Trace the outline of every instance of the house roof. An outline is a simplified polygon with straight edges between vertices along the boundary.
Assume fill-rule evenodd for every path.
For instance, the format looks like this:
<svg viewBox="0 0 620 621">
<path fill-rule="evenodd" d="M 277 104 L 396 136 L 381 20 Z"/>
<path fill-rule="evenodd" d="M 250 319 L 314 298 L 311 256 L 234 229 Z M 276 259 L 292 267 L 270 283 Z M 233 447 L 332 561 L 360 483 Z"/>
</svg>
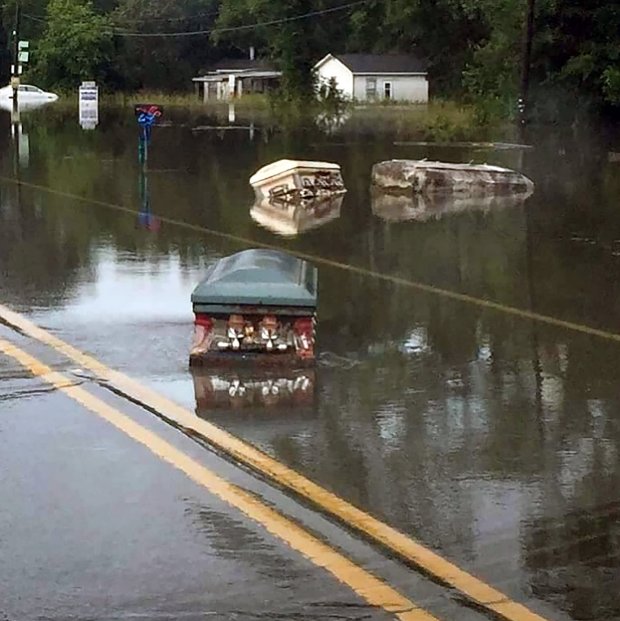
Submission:
<svg viewBox="0 0 620 621">
<path fill-rule="evenodd" d="M 216 62 L 207 68 L 207 72 L 227 71 L 231 71 L 235 72 L 240 71 L 258 70 L 265 71 L 275 71 L 276 69 L 274 65 L 267 60 L 263 59 L 235 58 L 225 58 Z"/>
<path fill-rule="evenodd" d="M 235 71 L 231 72 L 236 76 L 236 80 L 255 79 L 272 79 L 281 78 L 282 72 L 278 71 L 246 70 L 241 71 Z M 192 82 L 210 82 L 214 83 L 228 81 L 229 71 L 221 71 L 219 72 L 213 72 L 209 74 L 192 78 Z"/>
<path fill-rule="evenodd" d="M 375 73 L 379 74 L 402 73 L 427 73 L 427 62 L 413 55 L 397 54 L 336 54 L 332 55 L 341 62 L 354 73 Z"/>
</svg>

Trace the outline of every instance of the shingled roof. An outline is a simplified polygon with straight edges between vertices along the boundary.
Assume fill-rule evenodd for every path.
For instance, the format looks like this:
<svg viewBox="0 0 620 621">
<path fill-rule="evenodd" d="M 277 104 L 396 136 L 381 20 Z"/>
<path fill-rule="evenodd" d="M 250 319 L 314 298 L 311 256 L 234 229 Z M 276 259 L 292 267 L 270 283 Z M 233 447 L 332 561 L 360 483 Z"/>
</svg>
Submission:
<svg viewBox="0 0 620 621">
<path fill-rule="evenodd" d="M 208 71 L 212 72 L 215 71 L 249 71 L 253 70 L 274 71 L 275 69 L 274 65 L 267 60 L 263 59 L 235 58 L 223 58 L 208 67 Z"/>
<path fill-rule="evenodd" d="M 402 54 L 338 54 L 333 56 L 339 60 L 354 73 L 375 73 L 379 74 L 402 73 L 427 73 L 427 62 L 415 56 Z"/>
</svg>

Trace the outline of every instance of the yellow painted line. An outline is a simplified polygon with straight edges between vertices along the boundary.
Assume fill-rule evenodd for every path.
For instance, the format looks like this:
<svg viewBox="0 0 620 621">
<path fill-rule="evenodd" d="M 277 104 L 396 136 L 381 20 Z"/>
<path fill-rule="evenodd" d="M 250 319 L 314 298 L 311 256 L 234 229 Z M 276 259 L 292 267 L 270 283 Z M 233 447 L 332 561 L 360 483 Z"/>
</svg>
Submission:
<svg viewBox="0 0 620 621">
<path fill-rule="evenodd" d="M 280 486 L 288 489 L 309 501 L 328 515 L 335 518 L 396 555 L 401 559 L 419 568 L 435 579 L 456 589 L 473 602 L 490 610 L 508 621 L 545 621 L 542 617 L 520 604 L 513 601 L 501 592 L 453 564 L 420 543 L 373 517 L 262 452 L 163 396 L 121 373 L 110 368 L 39 327 L 24 317 L 0 304 L 0 319 L 20 330 L 24 334 L 53 348 L 84 368 L 88 369 L 111 386 L 155 411 L 165 418 L 199 436 L 219 450 Z"/>
<path fill-rule="evenodd" d="M 608 331 L 519 308 L 420 282 L 352 265 L 288 248 L 288 252 L 308 261 L 347 271 L 438 296 L 517 317 L 521 319 L 529 320 L 613 341 L 620 342 L 620 334 Z M 162 222 L 230 241 L 238 245 L 276 250 L 282 250 L 282 247 L 211 229 L 164 216 L 156 216 Z M 32 183 L 17 180 L 13 178 L 0 176 L 0 182 L 11 183 L 81 202 L 101 206 L 121 212 L 134 215 L 140 214 L 137 210 L 121 205 L 81 196 Z"/>
<path fill-rule="evenodd" d="M 223 479 L 158 436 L 80 387 L 70 384 L 66 377 L 7 341 L 0 339 L 0 351 L 18 362 L 35 376 L 39 377 L 150 450 L 153 454 L 182 472 L 195 482 L 231 506 L 237 509 L 262 526 L 269 532 L 316 565 L 325 569 L 343 584 L 349 587 L 370 605 L 384 610 L 405 621 L 437 621 L 436 617 L 420 608 L 400 593 L 306 531 L 298 525 L 263 503 L 253 495 Z"/>
</svg>

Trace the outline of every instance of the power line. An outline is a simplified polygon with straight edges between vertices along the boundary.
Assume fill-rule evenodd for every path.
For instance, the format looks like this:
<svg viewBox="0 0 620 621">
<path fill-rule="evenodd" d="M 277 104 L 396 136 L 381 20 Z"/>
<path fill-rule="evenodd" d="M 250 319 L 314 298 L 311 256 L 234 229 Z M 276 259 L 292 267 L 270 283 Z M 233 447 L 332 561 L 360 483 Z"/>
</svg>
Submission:
<svg viewBox="0 0 620 621">
<path fill-rule="evenodd" d="M 207 17 L 213 17 L 219 15 L 219 11 L 197 13 L 185 16 L 165 17 L 157 17 L 131 18 L 113 14 L 110 16 L 113 21 L 119 25 L 123 23 L 141 23 L 164 22 L 177 22 L 190 21 L 196 19 Z M 23 16 L 34 21 L 44 23 L 48 21 L 47 15 L 39 15 L 23 14 Z"/>
<path fill-rule="evenodd" d="M 223 28 L 217 28 L 205 30 L 173 32 L 153 33 L 129 32 L 116 30 L 111 33 L 119 36 L 148 38 L 153 37 L 174 37 L 191 36 L 240 31 L 281 24 L 305 19 L 326 14 L 344 10 L 370 2 L 372 0 L 358 0 L 343 5 L 311 12 L 300 15 L 257 23 Z"/>
<path fill-rule="evenodd" d="M 26 18 L 32 21 L 43 23 L 45 23 L 48 21 L 44 18 L 30 15 L 26 13 L 22 13 L 22 17 Z"/>
<path fill-rule="evenodd" d="M 135 23 L 168 22 L 177 22 L 188 21 L 199 18 L 217 16 L 221 12 L 217 11 L 198 13 L 186 16 L 166 17 L 131 18 L 120 16 L 114 16 L 111 18 L 115 21 L 129 23 Z"/>
<path fill-rule="evenodd" d="M 138 38 L 171 37 L 181 37 L 233 32 L 250 30 L 262 27 L 271 26 L 298 21 L 312 17 L 318 16 L 341 11 L 370 2 L 375 0 L 358 0 L 334 7 L 310 12 L 300 15 L 244 25 L 219 28 L 214 28 L 205 30 L 170 32 L 149 33 L 139 32 L 130 32 L 116 28 L 103 32 L 117 36 Z M 23 17 L 36 22 L 42 23 L 46 23 L 48 20 L 41 17 L 23 13 Z M 196 16 L 187 17 L 188 21 L 196 17 Z"/>
</svg>

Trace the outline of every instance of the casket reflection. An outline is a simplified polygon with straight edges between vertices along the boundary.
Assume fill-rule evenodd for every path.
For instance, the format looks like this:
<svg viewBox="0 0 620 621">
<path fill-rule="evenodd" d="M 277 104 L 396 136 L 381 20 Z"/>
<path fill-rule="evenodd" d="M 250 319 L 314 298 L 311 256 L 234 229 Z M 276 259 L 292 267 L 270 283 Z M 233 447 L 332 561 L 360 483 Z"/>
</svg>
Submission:
<svg viewBox="0 0 620 621">
<path fill-rule="evenodd" d="M 371 192 L 371 208 L 373 213 L 380 218 L 388 222 L 415 221 L 425 222 L 433 220 L 438 220 L 450 215 L 465 212 L 488 212 L 522 205 L 529 195 L 501 196 L 497 195 L 477 196 L 442 195 L 402 195 L 386 193 L 373 188 Z"/>
<path fill-rule="evenodd" d="M 196 411 L 198 415 L 207 417 L 210 412 L 229 410 L 233 411 L 246 410 L 258 410 L 278 408 L 290 408 L 296 411 L 299 407 L 312 406 L 315 398 L 315 370 L 309 368 L 290 370 L 247 369 L 238 371 L 217 370 L 194 367 L 192 371 L 196 403 Z"/>
<path fill-rule="evenodd" d="M 344 199 L 343 194 L 320 199 L 313 199 L 303 200 L 297 203 L 293 203 L 271 199 L 263 199 L 256 202 L 250 210 L 250 216 L 259 225 L 281 236 L 295 236 L 310 230 L 315 229 L 339 218 L 342 204 Z"/>
</svg>

